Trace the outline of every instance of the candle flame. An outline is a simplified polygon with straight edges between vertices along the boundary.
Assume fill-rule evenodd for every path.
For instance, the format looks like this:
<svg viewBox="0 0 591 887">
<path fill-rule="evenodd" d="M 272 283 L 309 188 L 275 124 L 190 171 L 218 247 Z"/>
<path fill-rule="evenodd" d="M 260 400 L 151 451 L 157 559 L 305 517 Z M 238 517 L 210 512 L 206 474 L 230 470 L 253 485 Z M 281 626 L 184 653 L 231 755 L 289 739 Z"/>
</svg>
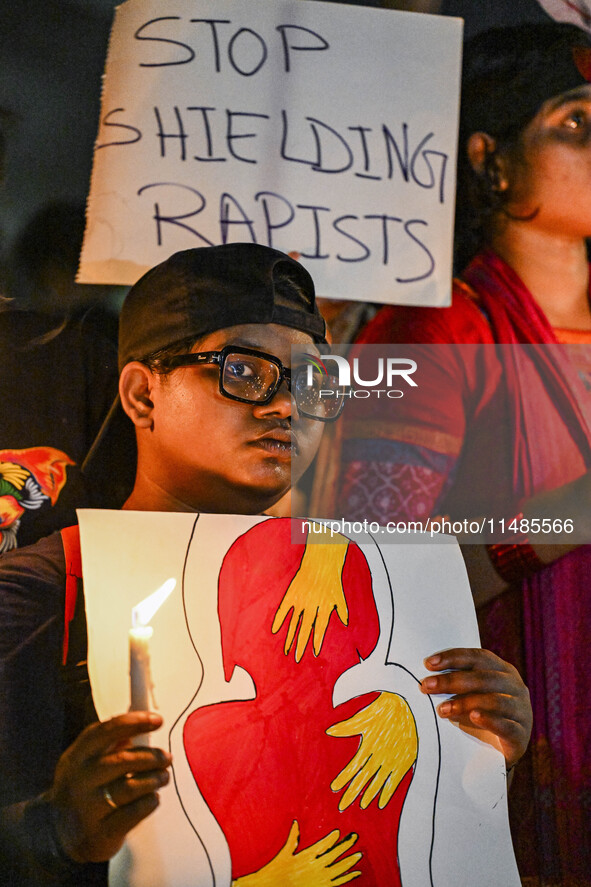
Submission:
<svg viewBox="0 0 591 887">
<path fill-rule="evenodd" d="M 156 612 L 168 597 L 174 589 L 176 585 L 176 579 L 170 578 L 163 583 L 158 589 L 132 608 L 132 628 L 147 626 Z"/>
</svg>

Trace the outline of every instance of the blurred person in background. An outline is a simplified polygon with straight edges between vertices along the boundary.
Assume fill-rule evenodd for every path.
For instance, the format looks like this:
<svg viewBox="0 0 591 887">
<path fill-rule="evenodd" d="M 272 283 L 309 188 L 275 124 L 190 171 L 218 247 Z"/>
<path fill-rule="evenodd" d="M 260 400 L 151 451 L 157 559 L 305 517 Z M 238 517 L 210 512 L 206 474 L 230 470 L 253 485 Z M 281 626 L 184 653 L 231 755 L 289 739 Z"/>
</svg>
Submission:
<svg viewBox="0 0 591 887">
<path fill-rule="evenodd" d="M 82 313 L 73 312 L 68 304 L 67 288 L 74 275 L 82 236 L 83 208 L 76 213 L 52 212 L 44 220 L 45 239 L 36 223 L 21 241 L 21 257 L 30 256 L 30 281 L 34 281 L 41 302 L 51 287 L 55 296 L 50 310 L 42 310 L 32 297 L 36 310 L 21 309 L 17 300 L 0 297 L 0 554 L 32 542 L 75 521 L 75 508 L 90 505 L 115 506 L 123 501 L 128 491 L 121 479 L 133 449 L 121 441 L 121 448 L 94 466 L 92 481 L 81 473 L 81 467 L 117 391 L 117 351 L 113 336 L 113 322 L 116 338 L 116 317 L 112 323 L 108 334 Z M 0 170 L 4 169 L 5 125 L 15 118 L 7 112 L 0 114 Z M 132 482 L 134 465 L 130 465 L 128 475 Z M 73 217 L 75 225 L 67 223 Z"/>
<path fill-rule="evenodd" d="M 456 276 L 451 308 L 382 308 L 358 339 L 361 343 L 482 344 L 484 349 L 447 349 L 438 370 L 446 392 L 427 386 L 396 403 L 396 425 L 377 400 L 368 406 L 362 422 L 345 429 L 337 512 L 342 515 L 379 521 L 423 519 L 436 515 L 467 516 L 458 511 L 469 490 L 480 515 L 495 514 L 495 506 L 505 502 L 505 519 L 527 529 L 529 517 L 573 520 L 579 539 L 591 538 L 591 316 L 587 238 L 591 236 L 591 44 L 589 35 L 570 24 L 550 23 L 489 30 L 468 41 L 464 57 L 456 214 Z M 467 545 L 465 554 L 474 591 L 485 590 L 479 613 L 483 644 L 515 664 L 524 675 L 533 697 L 534 725 L 530 754 L 517 770 L 511 801 L 512 825 L 520 868 L 526 885 L 575 887 L 591 884 L 591 772 L 588 749 L 591 743 L 591 659 L 589 655 L 591 547 L 571 544 L 544 545 L 547 535 L 528 533 L 488 547 Z M 525 346 L 539 343 L 563 348 L 497 349 L 496 344 Z"/>
</svg>

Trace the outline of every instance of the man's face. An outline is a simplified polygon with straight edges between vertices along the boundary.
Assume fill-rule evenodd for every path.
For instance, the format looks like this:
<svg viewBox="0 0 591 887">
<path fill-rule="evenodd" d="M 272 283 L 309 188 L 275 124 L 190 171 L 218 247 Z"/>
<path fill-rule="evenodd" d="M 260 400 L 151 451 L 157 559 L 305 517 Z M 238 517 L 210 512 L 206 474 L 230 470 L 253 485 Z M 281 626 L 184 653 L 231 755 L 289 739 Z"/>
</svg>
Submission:
<svg viewBox="0 0 591 887">
<path fill-rule="evenodd" d="M 215 512 L 260 513 L 277 501 L 291 486 L 292 455 L 297 451 L 299 468 L 305 470 L 315 454 L 322 432 L 322 422 L 299 417 L 296 430 L 292 429 L 292 399 L 284 383 L 268 404 L 236 402 L 222 395 L 219 389 L 219 369 L 216 364 L 175 368 L 168 376 L 154 374 L 152 391 L 153 421 L 139 467 L 151 484 L 186 507 L 197 510 Z M 193 350 L 197 352 L 218 351 L 228 344 L 256 349 L 277 357 L 288 369 L 291 365 L 291 345 L 303 346 L 309 353 L 318 353 L 310 335 L 278 324 L 248 324 L 226 328 L 206 336 Z"/>
</svg>

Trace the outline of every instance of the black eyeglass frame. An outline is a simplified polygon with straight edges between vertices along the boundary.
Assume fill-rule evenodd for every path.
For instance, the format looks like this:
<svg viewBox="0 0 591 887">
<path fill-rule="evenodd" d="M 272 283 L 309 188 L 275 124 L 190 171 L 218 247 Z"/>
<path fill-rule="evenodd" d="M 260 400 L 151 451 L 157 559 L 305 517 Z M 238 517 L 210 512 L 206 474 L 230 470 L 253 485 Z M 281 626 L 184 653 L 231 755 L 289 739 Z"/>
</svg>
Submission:
<svg viewBox="0 0 591 887">
<path fill-rule="evenodd" d="M 168 371 L 178 368 L 213 364 L 219 367 L 218 387 L 221 395 L 227 398 L 241 403 L 266 405 L 271 401 L 285 381 L 292 398 L 292 371 L 284 366 L 280 359 L 268 353 L 242 346 L 226 345 L 221 350 L 172 355 L 163 362 L 163 368 Z M 268 361 L 277 367 L 279 375 L 277 380 L 265 398 L 258 400 L 240 397 L 227 391 L 223 385 L 223 380 L 225 361 L 230 354 L 242 354 L 262 358 Z M 308 418 L 323 422 L 330 422 L 336 420 L 340 415 L 344 407 L 344 397 L 342 400 L 337 415 L 328 417 L 318 416 L 304 411 L 294 398 L 298 411 Z M 302 370 L 308 369 L 302 365 Z"/>
</svg>

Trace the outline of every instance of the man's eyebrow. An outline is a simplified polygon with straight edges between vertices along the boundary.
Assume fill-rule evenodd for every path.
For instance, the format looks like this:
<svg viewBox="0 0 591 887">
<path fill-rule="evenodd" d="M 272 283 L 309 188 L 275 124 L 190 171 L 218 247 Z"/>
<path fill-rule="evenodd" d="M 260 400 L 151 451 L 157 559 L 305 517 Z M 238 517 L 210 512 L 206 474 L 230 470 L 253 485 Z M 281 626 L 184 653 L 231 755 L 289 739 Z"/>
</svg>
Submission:
<svg viewBox="0 0 591 887">
<path fill-rule="evenodd" d="M 266 346 L 262 346 L 260 342 L 239 336 L 229 338 L 223 347 L 230 346 L 237 346 L 246 347 L 261 351 L 265 353 L 271 353 Z M 310 354 L 308 356 L 319 357 L 320 353 L 314 342 L 307 345 L 292 345 L 293 348 L 297 348 L 299 354 Z"/>
<path fill-rule="evenodd" d="M 238 346 L 251 348 L 255 350 L 265 351 L 268 350 L 259 343 L 261 342 L 254 341 L 243 337 L 238 336 L 234 337 L 230 337 L 224 346 Z"/>
<path fill-rule="evenodd" d="M 588 84 L 579 87 L 548 100 L 547 109 L 550 111 L 556 110 L 565 105 L 582 100 L 591 102 L 591 91 Z"/>
</svg>

